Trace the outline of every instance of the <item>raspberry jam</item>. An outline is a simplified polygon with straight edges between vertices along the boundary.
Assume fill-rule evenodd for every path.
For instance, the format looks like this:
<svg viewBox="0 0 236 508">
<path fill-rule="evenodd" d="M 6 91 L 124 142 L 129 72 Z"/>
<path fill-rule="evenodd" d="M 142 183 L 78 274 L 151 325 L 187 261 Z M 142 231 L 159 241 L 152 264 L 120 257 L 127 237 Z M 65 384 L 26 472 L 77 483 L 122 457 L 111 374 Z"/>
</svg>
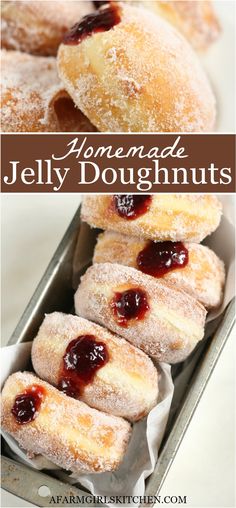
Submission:
<svg viewBox="0 0 236 508">
<path fill-rule="evenodd" d="M 41 386 L 37 385 L 33 385 L 27 389 L 20 395 L 16 396 L 14 404 L 11 410 L 11 412 L 14 416 L 18 424 L 27 424 L 35 419 L 40 408 L 42 402 L 45 396 L 45 389 Z"/>
<path fill-rule="evenodd" d="M 113 196 L 113 202 L 114 208 L 116 212 L 119 216 L 128 220 L 133 220 L 146 213 L 149 209 L 151 203 L 152 197 L 151 195 L 137 195 L 127 194 L 129 195 L 121 194 L 117 194 Z"/>
<path fill-rule="evenodd" d="M 127 327 L 129 319 L 139 320 L 143 319 L 146 313 L 149 309 L 148 299 L 145 291 L 141 289 L 137 288 L 133 288 L 122 292 L 116 292 L 114 297 L 111 303 L 111 308 L 112 308 L 117 321 L 122 327 Z"/>
<path fill-rule="evenodd" d="M 83 17 L 81 21 L 73 26 L 69 32 L 64 36 L 63 43 L 66 45 L 77 45 L 85 39 L 95 33 L 108 31 L 111 29 L 121 21 L 120 12 L 120 8 L 115 4 L 111 4 L 101 10 L 95 12 Z"/>
<path fill-rule="evenodd" d="M 153 276 L 159 278 L 163 276 L 170 271 L 181 268 L 184 268 L 188 263 L 189 258 L 187 249 L 182 242 L 173 242 L 167 241 L 165 242 L 149 242 L 145 248 L 138 254 L 137 259 L 137 266 L 139 270 L 145 273 Z"/>
<path fill-rule="evenodd" d="M 97 371 L 107 363 L 109 359 L 108 351 L 106 345 L 100 341 L 99 341 L 92 335 L 83 335 L 69 342 L 63 357 L 63 365 L 61 374 L 61 378 L 59 382 L 58 388 L 68 395 L 75 398 L 81 394 L 83 387 L 92 381 Z"/>
<path fill-rule="evenodd" d="M 78 386 L 77 387 L 78 383 L 77 381 L 73 382 L 73 380 L 69 378 L 63 377 L 65 378 L 61 378 L 58 385 L 58 389 L 63 392 L 67 395 L 71 397 L 76 398 L 79 394 L 80 390 Z"/>
</svg>

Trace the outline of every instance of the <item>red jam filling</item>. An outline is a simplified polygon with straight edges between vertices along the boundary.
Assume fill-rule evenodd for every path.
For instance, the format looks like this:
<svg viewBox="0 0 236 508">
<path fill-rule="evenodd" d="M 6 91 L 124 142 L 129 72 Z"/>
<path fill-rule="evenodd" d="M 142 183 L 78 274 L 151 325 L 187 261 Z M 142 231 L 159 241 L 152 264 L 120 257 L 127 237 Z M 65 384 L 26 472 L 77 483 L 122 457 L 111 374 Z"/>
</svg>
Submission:
<svg viewBox="0 0 236 508">
<path fill-rule="evenodd" d="M 137 266 L 139 270 L 145 273 L 153 276 L 159 278 L 163 276 L 170 271 L 181 268 L 183 268 L 187 265 L 189 258 L 187 249 L 182 242 L 173 242 L 167 241 L 165 242 L 149 242 L 145 248 L 138 254 L 137 259 Z"/>
<path fill-rule="evenodd" d="M 101 10 L 95 12 L 83 17 L 81 21 L 73 26 L 69 32 L 64 36 L 63 43 L 66 45 L 76 45 L 83 41 L 86 38 L 93 35 L 94 33 L 103 32 L 109 31 L 111 29 L 121 21 L 120 10 L 117 4 L 111 4 Z"/>
<path fill-rule="evenodd" d="M 41 386 L 37 385 L 33 385 L 27 389 L 20 395 L 16 396 L 14 404 L 11 410 L 18 424 L 27 424 L 35 419 L 40 408 L 42 402 L 45 396 L 45 389 Z"/>
<path fill-rule="evenodd" d="M 93 335 L 83 335 L 69 342 L 63 357 L 63 365 L 61 374 L 61 378 L 59 382 L 58 388 L 68 395 L 75 398 L 80 395 L 85 385 L 86 385 L 92 381 L 97 371 L 107 363 L 109 359 L 108 351 L 106 345 L 102 342 L 98 341 Z"/>
<path fill-rule="evenodd" d="M 113 196 L 113 202 L 114 208 L 119 216 L 128 220 L 133 220 L 146 213 L 149 209 L 151 203 L 152 197 L 151 195 L 136 195 L 128 194 L 130 195 L 121 194 L 117 194 Z"/>
<path fill-rule="evenodd" d="M 116 319 L 119 324 L 124 327 L 127 327 L 129 320 L 139 320 L 143 319 L 146 313 L 149 309 L 148 299 L 145 291 L 141 289 L 137 288 L 133 288 L 122 292 L 116 292 L 114 297 L 111 303 L 111 307 L 113 310 Z"/>
</svg>

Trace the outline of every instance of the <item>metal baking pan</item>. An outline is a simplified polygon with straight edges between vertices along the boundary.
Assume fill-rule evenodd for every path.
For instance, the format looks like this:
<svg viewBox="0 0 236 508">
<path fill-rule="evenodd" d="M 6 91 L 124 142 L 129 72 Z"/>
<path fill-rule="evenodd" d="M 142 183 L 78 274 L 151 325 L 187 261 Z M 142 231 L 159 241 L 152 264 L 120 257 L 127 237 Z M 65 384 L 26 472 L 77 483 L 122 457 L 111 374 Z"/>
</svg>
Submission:
<svg viewBox="0 0 236 508">
<path fill-rule="evenodd" d="M 158 495 L 159 491 L 173 460 L 200 399 L 233 326 L 235 317 L 235 301 L 231 301 L 221 318 L 206 327 L 206 338 L 201 341 L 191 355 L 185 362 L 173 366 L 172 373 L 175 386 L 175 390 L 168 422 L 155 469 L 151 476 L 147 479 L 145 495 L 150 496 Z M 73 295 L 80 277 L 91 263 L 92 256 L 97 234 L 97 230 L 92 230 L 80 220 L 80 208 L 79 208 L 54 255 L 34 294 L 10 339 L 8 345 L 29 341 L 33 339 L 36 334 L 45 314 L 55 311 L 73 312 Z M 2 488 L 21 498 L 38 506 L 47 507 L 51 496 L 79 496 L 87 494 L 83 487 L 78 488 L 60 481 L 47 473 L 34 470 L 16 461 L 9 458 L 7 446 L 3 439 L 2 454 Z M 49 496 L 41 497 L 39 489 L 42 485 L 48 487 Z M 89 502 L 89 506 L 95 506 L 95 504 Z M 96 506 L 103 505 L 96 502 Z M 56 506 L 63 506 L 58 502 Z"/>
</svg>

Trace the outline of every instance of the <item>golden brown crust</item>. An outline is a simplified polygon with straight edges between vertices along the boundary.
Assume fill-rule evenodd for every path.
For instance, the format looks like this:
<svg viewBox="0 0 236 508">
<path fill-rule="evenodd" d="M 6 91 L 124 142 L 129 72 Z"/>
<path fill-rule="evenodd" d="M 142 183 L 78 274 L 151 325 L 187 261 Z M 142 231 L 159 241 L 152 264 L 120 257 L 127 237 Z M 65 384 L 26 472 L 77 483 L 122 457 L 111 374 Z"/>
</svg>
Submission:
<svg viewBox="0 0 236 508">
<path fill-rule="evenodd" d="M 92 319 L 96 322 L 107 327 L 159 361 L 174 363 L 184 360 L 191 352 L 199 340 L 203 339 L 206 313 L 204 307 L 188 294 L 180 290 L 171 283 L 145 275 L 133 268 L 116 264 L 106 263 L 104 264 L 96 264 L 89 268 L 83 277 L 75 295 L 75 309 L 77 314 L 87 319 Z M 125 291 L 131 288 L 140 288 L 146 292 L 149 305 L 149 309 L 142 320 L 130 320 L 125 328 L 120 325 L 114 315 L 111 304 L 116 292 Z"/>
<path fill-rule="evenodd" d="M 146 10 L 125 4 L 120 4 L 121 21 L 108 31 L 94 34 L 77 45 L 69 45 L 61 44 L 58 54 L 58 62 L 59 74 L 67 90 L 79 108 L 100 131 L 123 132 L 208 132 L 213 130 L 215 122 L 215 100 L 206 76 L 196 56 L 187 42 L 168 22 Z"/>
<path fill-rule="evenodd" d="M 58 386 L 60 379 L 63 360 L 63 356 L 67 347 L 71 341 L 83 335 L 93 335 L 95 339 L 104 343 L 107 349 L 109 360 L 95 375 L 92 381 L 83 388 L 78 398 L 92 407 L 108 413 L 126 418 L 131 421 L 136 421 L 145 416 L 156 405 L 158 392 L 158 380 L 157 371 L 152 362 L 143 352 L 132 346 L 125 340 L 112 334 L 105 329 L 93 323 L 76 316 L 55 312 L 46 316 L 33 343 L 32 350 L 32 361 L 34 369 L 39 377 L 52 384 Z"/>
<path fill-rule="evenodd" d="M 82 212 L 82 219 L 87 222 L 90 226 L 104 229 L 113 230 L 124 234 L 157 241 L 163 241 L 168 240 L 172 241 L 201 242 L 205 237 L 213 232 L 219 226 L 222 210 L 222 206 L 218 199 L 213 195 L 187 194 L 154 194 L 152 198 L 151 204 L 147 212 L 134 220 L 127 220 L 118 215 L 113 205 L 113 197 L 108 195 L 87 195 L 83 197 Z"/>
<path fill-rule="evenodd" d="M 189 260 L 187 265 L 179 269 L 175 269 L 166 273 L 162 278 L 165 280 L 173 282 L 179 288 L 187 292 L 194 297 L 208 309 L 216 308 L 220 305 L 223 295 L 223 289 L 225 281 L 225 272 L 223 263 L 212 250 L 205 246 L 193 243 L 185 243 L 185 246 L 188 250 Z M 106 231 L 105 233 L 100 234 L 95 248 L 93 260 L 94 263 L 104 263 L 108 262 L 122 264 L 139 269 L 137 262 L 137 258 L 140 252 L 147 246 L 148 241 L 137 238 L 128 236 L 113 232 Z"/>
<path fill-rule="evenodd" d="M 22 0 L 1 1 L 2 6 L 1 31 L 2 47 L 8 49 L 13 49 L 22 51 L 33 54 L 45 56 L 55 56 L 59 45 L 66 31 L 83 16 L 90 12 L 93 8 L 92 2 L 88 0 L 84 1 L 71 1 L 61 0 L 44 2 L 39 0 L 21 1 Z"/>
<path fill-rule="evenodd" d="M 212 1 L 204 0 L 138 0 L 136 3 L 141 5 L 149 9 L 159 15 L 163 17 L 178 29 L 189 41 L 197 50 L 206 50 L 212 43 L 216 41 L 219 36 L 221 30 L 219 21 L 214 8 Z"/>
<path fill-rule="evenodd" d="M 56 61 L 54 57 L 38 57 L 15 51 L 1 50 L 1 57 L 2 70 L 1 77 L 1 120 L 3 132 L 71 132 L 94 131 L 96 130 L 89 121 L 75 106 L 58 77 L 56 66 Z"/>
<path fill-rule="evenodd" d="M 4 386 L 1 398 L 1 420 L 3 430 L 7 432 L 14 437 L 21 447 L 31 454 L 41 454 L 62 468 L 78 473 L 83 472 L 89 473 L 111 471 L 118 467 L 123 458 L 130 435 L 130 425 L 123 419 L 103 413 L 89 407 L 82 402 L 72 399 L 30 373 L 26 372 L 17 372 L 9 377 Z M 46 392 L 45 397 L 34 420 L 26 424 L 22 425 L 17 422 L 11 411 L 16 397 L 30 387 L 36 384 L 43 387 Z"/>
</svg>

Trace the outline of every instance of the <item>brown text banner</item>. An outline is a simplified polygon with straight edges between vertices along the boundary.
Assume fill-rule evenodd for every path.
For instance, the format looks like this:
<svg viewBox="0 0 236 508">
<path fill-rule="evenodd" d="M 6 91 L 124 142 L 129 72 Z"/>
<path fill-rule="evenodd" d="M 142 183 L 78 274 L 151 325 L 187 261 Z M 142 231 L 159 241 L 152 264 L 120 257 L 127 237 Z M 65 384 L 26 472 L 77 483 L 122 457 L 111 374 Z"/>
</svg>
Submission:
<svg viewBox="0 0 236 508">
<path fill-rule="evenodd" d="M 2 192 L 35 193 L 59 192 L 70 193 L 74 192 L 85 193 L 138 192 L 185 192 L 230 193 L 235 192 L 235 135 L 210 135 L 146 134 L 80 134 L 2 134 Z"/>
</svg>

